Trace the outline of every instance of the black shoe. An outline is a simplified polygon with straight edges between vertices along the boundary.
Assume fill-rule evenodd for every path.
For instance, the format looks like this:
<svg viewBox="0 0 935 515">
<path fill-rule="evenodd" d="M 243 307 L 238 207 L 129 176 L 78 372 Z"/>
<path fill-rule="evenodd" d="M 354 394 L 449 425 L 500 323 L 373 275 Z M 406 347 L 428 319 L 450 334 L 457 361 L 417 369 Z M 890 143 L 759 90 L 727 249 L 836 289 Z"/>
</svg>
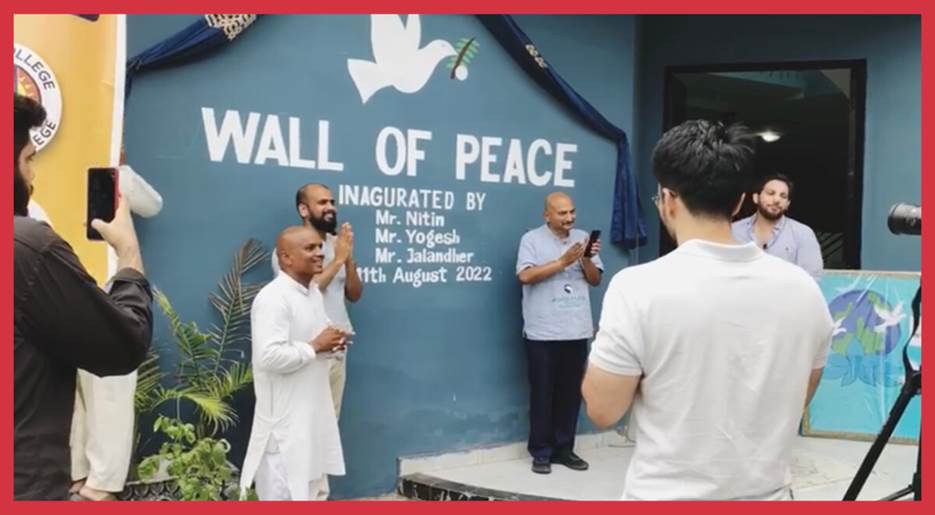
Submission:
<svg viewBox="0 0 935 515">
<path fill-rule="evenodd" d="M 588 463 L 578 456 L 573 452 L 569 452 L 568 454 L 561 456 L 553 456 L 551 460 L 552 463 L 560 464 L 577 471 L 583 471 L 588 469 L 589 467 Z"/>
<path fill-rule="evenodd" d="M 549 458 L 541 457 L 543 458 L 534 458 L 531 470 L 535 473 L 542 474 L 547 474 L 551 473 L 551 466 Z"/>
</svg>

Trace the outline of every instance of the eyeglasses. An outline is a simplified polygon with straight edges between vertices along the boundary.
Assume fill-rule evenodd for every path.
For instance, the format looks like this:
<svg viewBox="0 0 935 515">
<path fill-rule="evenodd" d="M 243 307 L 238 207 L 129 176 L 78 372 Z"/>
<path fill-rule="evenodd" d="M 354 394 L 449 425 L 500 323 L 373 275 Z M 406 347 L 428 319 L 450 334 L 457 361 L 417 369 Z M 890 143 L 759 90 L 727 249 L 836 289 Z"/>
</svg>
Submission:
<svg viewBox="0 0 935 515">
<path fill-rule="evenodd" d="M 658 192 L 657 192 L 650 197 L 652 201 L 654 204 L 658 204 L 661 199 L 662 199 L 662 195 Z M 668 191 L 670 196 L 672 197 L 676 197 L 677 195 L 673 190 L 669 190 L 664 188 L 663 191 Z"/>
</svg>

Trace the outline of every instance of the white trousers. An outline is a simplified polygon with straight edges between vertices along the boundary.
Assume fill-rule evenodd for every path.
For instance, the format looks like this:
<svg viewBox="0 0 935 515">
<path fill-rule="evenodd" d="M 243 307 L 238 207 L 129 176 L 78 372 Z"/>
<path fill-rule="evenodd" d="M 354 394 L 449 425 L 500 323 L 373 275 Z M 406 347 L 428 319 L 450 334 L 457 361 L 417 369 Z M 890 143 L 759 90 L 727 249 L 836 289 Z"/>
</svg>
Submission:
<svg viewBox="0 0 935 515">
<path fill-rule="evenodd" d="M 134 429 L 134 397 L 137 379 L 137 371 L 125 376 L 109 376 L 104 379 L 79 369 L 77 379 L 76 398 L 71 431 L 71 476 L 74 481 L 85 479 L 88 486 L 97 490 L 112 492 L 119 492 L 123 490 L 128 474 L 133 445 Z"/>
<path fill-rule="evenodd" d="M 341 359 L 332 359 L 329 363 L 329 381 L 336 418 L 340 418 L 341 409 L 346 379 L 346 357 Z M 330 494 L 330 487 L 327 475 L 323 475 L 321 482 L 321 492 L 326 500 Z"/>
<path fill-rule="evenodd" d="M 262 501 L 278 501 L 291 500 L 291 495 L 289 491 L 285 464 L 280 453 L 266 451 L 262 457 L 255 475 L 254 481 L 257 497 Z M 327 500 L 329 492 L 327 488 L 327 474 L 320 478 L 309 482 L 309 490 L 308 499 L 315 500 Z"/>
</svg>

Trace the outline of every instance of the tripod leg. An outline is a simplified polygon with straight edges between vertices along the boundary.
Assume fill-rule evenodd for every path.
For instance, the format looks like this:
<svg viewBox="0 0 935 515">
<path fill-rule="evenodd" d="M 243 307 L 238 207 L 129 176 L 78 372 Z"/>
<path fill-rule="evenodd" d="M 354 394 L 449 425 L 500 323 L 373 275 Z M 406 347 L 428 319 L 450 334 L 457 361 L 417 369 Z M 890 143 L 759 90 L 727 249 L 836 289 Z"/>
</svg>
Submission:
<svg viewBox="0 0 935 515">
<path fill-rule="evenodd" d="M 879 500 L 881 501 L 895 501 L 900 499 L 912 493 L 913 493 L 913 486 L 909 485 L 901 490 L 887 496 Z"/>
<path fill-rule="evenodd" d="M 904 411 L 916 392 L 906 384 L 902 389 L 893 406 L 886 422 L 864 459 L 845 495 L 843 500 L 856 500 L 858 495 L 900 419 Z"/>
<path fill-rule="evenodd" d="M 881 499 L 881 501 L 895 501 L 901 499 L 909 494 L 913 494 L 913 501 L 921 501 L 921 437 L 920 435 L 919 447 L 917 454 L 917 467 L 913 477 L 912 484 L 900 490 Z"/>
</svg>

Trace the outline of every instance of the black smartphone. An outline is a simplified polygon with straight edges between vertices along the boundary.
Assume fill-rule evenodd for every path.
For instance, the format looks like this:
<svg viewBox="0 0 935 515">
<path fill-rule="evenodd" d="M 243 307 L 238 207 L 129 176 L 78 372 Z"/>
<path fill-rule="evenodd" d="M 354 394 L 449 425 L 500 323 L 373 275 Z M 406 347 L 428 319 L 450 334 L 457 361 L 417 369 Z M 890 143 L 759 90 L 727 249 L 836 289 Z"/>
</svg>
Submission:
<svg viewBox="0 0 935 515">
<path fill-rule="evenodd" d="M 585 257 L 592 257 L 592 247 L 595 241 L 600 238 L 601 230 L 592 230 L 590 233 L 587 244 L 585 250 Z"/>
<path fill-rule="evenodd" d="M 91 220 L 98 219 L 107 222 L 113 221 L 117 205 L 118 179 L 118 172 L 116 168 L 89 168 L 88 173 L 87 218 L 86 217 L 87 235 L 88 240 L 104 240 L 100 233 L 91 227 Z"/>
</svg>

